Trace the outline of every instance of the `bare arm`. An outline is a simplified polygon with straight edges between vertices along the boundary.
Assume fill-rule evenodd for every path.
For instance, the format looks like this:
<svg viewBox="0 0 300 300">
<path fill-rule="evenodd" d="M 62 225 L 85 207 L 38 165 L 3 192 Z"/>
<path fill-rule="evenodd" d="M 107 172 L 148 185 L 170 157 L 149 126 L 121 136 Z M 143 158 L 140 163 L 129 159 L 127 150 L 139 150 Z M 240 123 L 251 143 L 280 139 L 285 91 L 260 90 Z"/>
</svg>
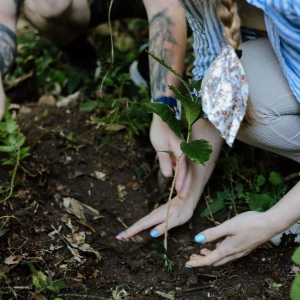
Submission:
<svg viewBox="0 0 300 300">
<path fill-rule="evenodd" d="M 16 37 L 16 28 L 17 12 L 19 4 L 19 0 L 1 0 L 0 13 L 0 120 L 2 117 L 4 112 L 5 102 L 5 96 L 3 87 L 2 78 L 8 71 L 14 60 L 16 55 L 16 48 L 17 44 Z"/>
<path fill-rule="evenodd" d="M 149 21 L 150 33 L 149 41 L 150 47 L 150 51 L 170 65 L 174 69 L 180 73 L 182 73 L 186 48 L 186 22 L 183 8 L 181 6 L 177 0 L 143 0 L 147 11 Z M 168 85 L 179 86 L 179 80 L 171 73 L 158 63 L 152 59 L 150 59 L 150 73 L 152 98 L 155 100 L 163 96 L 173 96 L 173 93 L 168 89 Z"/>
</svg>

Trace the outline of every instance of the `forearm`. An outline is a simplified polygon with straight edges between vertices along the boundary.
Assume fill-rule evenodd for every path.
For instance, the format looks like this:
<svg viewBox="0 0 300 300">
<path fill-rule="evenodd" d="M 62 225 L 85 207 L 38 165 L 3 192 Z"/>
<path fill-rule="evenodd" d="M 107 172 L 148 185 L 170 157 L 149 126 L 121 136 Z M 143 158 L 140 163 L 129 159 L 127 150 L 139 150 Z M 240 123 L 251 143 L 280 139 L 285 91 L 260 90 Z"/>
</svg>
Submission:
<svg viewBox="0 0 300 300">
<path fill-rule="evenodd" d="M 15 58 L 16 54 L 16 48 L 17 44 L 16 35 L 16 25 L 18 5 L 18 0 L 1 0 L 0 15 L 0 72 L 2 77 L 7 73 L 13 62 Z"/>
<path fill-rule="evenodd" d="M 293 187 L 279 202 L 265 213 L 266 218 L 269 220 L 270 226 L 273 226 L 278 233 L 280 233 L 291 227 L 295 223 L 300 220 L 300 182 Z"/>
<path fill-rule="evenodd" d="M 174 69 L 181 74 L 183 70 L 185 52 L 186 50 L 186 22 L 183 9 L 177 0 L 144 0 L 148 16 L 150 26 L 149 50 L 156 56 L 163 60 Z M 174 96 L 171 90 L 169 90 L 168 85 L 179 86 L 180 82 L 177 77 L 153 59 L 150 57 L 150 73 L 151 85 L 152 99 L 155 100 L 163 96 Z"/>
<path fill-rule="evenodd" d="M 192 171 L 193 171 L 193 182 L 191 186 L 193 187 L 192 195 L 189 196 L 193 203 L 195 208 L 200 198 L 199 195 L 201 195 L 205 186 L 210 178 L 214 169 L 222 148 L 224 141 L 219 132 L 208 120 L 204 119 L 200 119 L 193 125 L 192 129 L 191 140 L 204 139 L 210 142 L 212 146 L 213 151 L 208 162 L 206 162 L 205 167 L 201 165 L 201 166 L 192 163 L 193 165 Z"/>
</svg>

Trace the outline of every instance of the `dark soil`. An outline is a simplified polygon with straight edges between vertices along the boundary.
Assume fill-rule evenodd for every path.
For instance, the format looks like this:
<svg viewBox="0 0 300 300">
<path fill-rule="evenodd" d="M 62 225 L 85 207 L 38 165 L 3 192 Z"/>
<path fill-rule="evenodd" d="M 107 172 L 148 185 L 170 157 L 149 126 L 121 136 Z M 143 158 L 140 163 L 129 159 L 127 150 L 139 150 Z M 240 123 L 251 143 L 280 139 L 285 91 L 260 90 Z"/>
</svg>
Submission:
<svg viewBox="0 0 300 300">
<path fill-rule="evenodd" d="M 18 183 L 10 200 L 1 210 L 1 216 L 16 216 L 8 221 L 5 228 L 10 230 L 0 239 L 0 253 L 2 260 L 12 255 L 22 255 L 23 259 L 11 269 L 2 261 L 1 272 L 6 272 L 10 286 L 29 287 L 29 289 L 16 289 L 19 299 L 30 299 L 35 290 L 29 266 L 31 262 L 39 270 L 56 280 L 62 279 L 64 283 L 60 298 L 65 299 L 77 299 L 74 294 L 99 296 L 113 300 L 112 291 L 121 285 L 129 294 L 127 299 L 162 299 L 155 291 L 166 293 L 176 291 L 175 299 L 222 299 L 226 300 L 251 299 L 289 299 L 290 286 L 295 274 L 291 272 L 293 247 L 259 248 L 248 256 L 230 264 L 215 268 L 185 269 L 185 263 L 191 254 L 199 252 L 200 248 L 194 241 L 194 235 L 214 225 L 211 221 L 198 216 L 205 206 L 204 200 L 200 202 L 192 220 L 188 223 L 171 231 L 169 237 L 170 259 L 174 262 L 173 275 L 169 276 L 165 268 L 161 266 L 163 238 L 154 239 L 150 237 L 148 231 L 141 234 L 142 242 L 135 241 L 119 242 L 114 237 L 125 228 L 122 224 L 130 225 L 150 212 L 155 206 L 165 201 L 159 191 L 156 179 L 155 154 L 147 136 L 133 138 L 124 130 L 113 135 L 110 141 L 100 148 L 99 146 L 106 134 L 98 130 L 90 131 L 86 123 L 90 115 L 78 112 L 78 108 L 48 108 L 48 116 L 42 117 L 45 109 L 34 105 L 30 114 L 20 116 L 21 131 L 27 136 L 27 142 L 32 148 L 32 156 L 23 163 L 17 174 Z M 95 255 L 81 252 L 82 263 L 75 261 L 66 246 L 58 236 L 53 240 L 47 235 L 53 231 L 52 224 L 56 228 L 62 225 L 62 234 L 68 234 L 72 231 L 61 220 L 66 213 L 71 218 L 73 225 L 80 226 L 79 231 L 85 231 L 88 243 L 95 249 L 99 250 L 102 256 L 102 260 L 97 260 Z M 97 231 L 93 234 L 91 229 L 78 223 L 75 216 L 67 213 L 62 204 L 64 197 L 72 197 L 100 211 L 103 218 L 96 220 L 88 219 L 87 223 Z M 8 181 L 10 168 L 0 167 L 0 185 Z M 108 173 L 104 182 L 89 175 L 96 171 Z M 120 200 L 118 193 L 118 185 L 124 185 L 127 194 Z M 221 220 L 229 214 L 225 211 L 216 215 L 216 219 Z M 0 290 L 7 291 L 5 282 L 2 278 Z M 71 133 L 74 137 L 71 143 L 64 137 Z M 2 299 L 13 299 L 12 294 L 4 294 Z M 51 244 L 64 247 L 52 251 Z M 47 294 L 47 299 L 55 299 L 54 295 Z M 213 182 L 212 186 L 218 186 L 219 182 Z M 283 285 L 276 288 L 274 283 Z M 285 159 L 282 165 L 289 164 Z"/>
</svg>

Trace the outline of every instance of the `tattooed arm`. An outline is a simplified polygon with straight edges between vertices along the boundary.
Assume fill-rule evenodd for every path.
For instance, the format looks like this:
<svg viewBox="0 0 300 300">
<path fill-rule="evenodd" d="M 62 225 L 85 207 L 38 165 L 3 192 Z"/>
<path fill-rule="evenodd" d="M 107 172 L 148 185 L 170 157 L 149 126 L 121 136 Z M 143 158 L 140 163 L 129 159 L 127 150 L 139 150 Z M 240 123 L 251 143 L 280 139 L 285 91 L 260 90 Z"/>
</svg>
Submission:
<svg viewBox="0 0 300 300">
<path fill-rule="evenodd" d="M 0 120 L 2 117 L 4 112 L 5 102 L 5 97 L 2 80 L 2 77 L 7 73 L 15 58 L 16 52 L 17 41 L 16 40 L 16 27 L 17 13 L 20 2 L 19 0 L 1 0 L 0 15 Z"/>
<path fill-rule="evenodd" d="M 177 0 L 144 0 L 149 20 L 150 33 L 149 44 L 150 51 L 170 65 L 174 69 L 180 73 L 182 72 L 186 45 L 186 23 L 183 9 Z M 179 80 L 169 71 L 151 58 L 150 61 L 150 67 L 151 89 L 153 101 L 164 96 L 173 96 L 173 93 L 168 89 L 168 85 L 179 86 Z"/>
<path fill-rule="evenodd" d="M 174 69 L 182 74 L 186 44 L 186 21 L 183 9 L 177 0 L 144 0 L 148 16 L 150 29 L 149 47 L 151 52 L 168 63 Z M 177 77 L 167 70 L 151 57 L 149 62 L 150 68 L 151 89 L 153 101 L 162 102 L 172 107 L 179 116 L 179 108 L 176 104 L 176 100 L 174 97 L 173 92 L 169 90 L 168 85 L 179 86 L 180 83 Z M 150 132 L 150 139 L 156 151 L 172 151 L 178 158 L 182 152 L 180 148 L 180 140 L 172 131 L 167 124 L 163 122 L 161 118 L 154 114 Z M 190 170 L 184 155 L 180 161 L 177 179 L 175 187 L 178 195 L 184 199 L 188 196 L 190 184 Z M 161 170 L 163 175 L 167 177 L 171 177 L 175 166 L 175 161 L 169 154 L 158 152 L 158 156 Z"/>
</svg>

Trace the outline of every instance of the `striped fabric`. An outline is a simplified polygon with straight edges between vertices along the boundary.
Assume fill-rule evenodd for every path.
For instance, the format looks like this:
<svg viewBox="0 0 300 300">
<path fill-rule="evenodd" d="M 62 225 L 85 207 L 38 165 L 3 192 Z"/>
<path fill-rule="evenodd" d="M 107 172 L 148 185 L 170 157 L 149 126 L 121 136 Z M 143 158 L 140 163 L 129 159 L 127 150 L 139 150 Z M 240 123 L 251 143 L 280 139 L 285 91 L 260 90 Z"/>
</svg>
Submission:
<svg viewBox="0 0 300 300">
<path fill-rule="evenodd" d="M 266 25 L 270 42 L 282 67 L 284 73 L 294 94 L 300 103 L 300 0 L 247 0 L 248 3 L 257 7 L 264 11 Z M 184 7 L 187 19 L 193 31 L 194 39 L 194 46 L 195 57 L 193 74 L 197 80 L 204 76 L 206 71 L 216 57 L 220 54 L 222 45 L 227 44 L 223 35 L 222 25 L 218 19 L 217 14 L 217 1 L 183 0 L 179 0 Z M 256 36 L 250 31 L 242 28 L 243 42 Z"/>
</svg>

